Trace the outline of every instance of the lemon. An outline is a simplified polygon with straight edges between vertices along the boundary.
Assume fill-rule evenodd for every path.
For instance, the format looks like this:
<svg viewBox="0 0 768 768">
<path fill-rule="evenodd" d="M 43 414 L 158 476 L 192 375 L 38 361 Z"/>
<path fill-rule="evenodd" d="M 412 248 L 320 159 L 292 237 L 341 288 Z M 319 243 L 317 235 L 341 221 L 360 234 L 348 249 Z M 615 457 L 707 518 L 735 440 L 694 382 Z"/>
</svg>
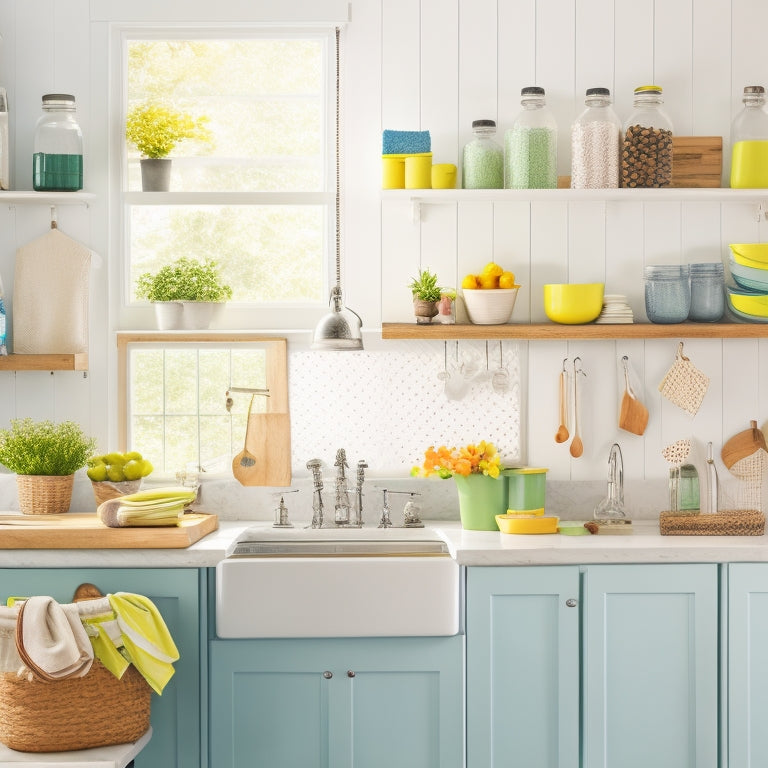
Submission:
<svg viewBox="0 0 768 768">
<path fill-rule="evenodd" d="M 478 286 L 478 284 L 476 276 L 472 274 L 468 274 L 462 279 L 461 287 L 465 289 L 476 289 Z"/>
<path fill-rule="evenodd" d="M 493 275 L 481 274 L 478 279 L 479 279 L 479 287 L 482 289 L 494 289 L 499 287 L 499 276 Z"/>
<path fill-rule="evenodd" d="M 499 288 L 509 289 L 515 287 L 515 277 L 514 273 L 508 271 L 504 271 L 499 277 Z"/>
<path fill-rule="evenodd" d="M 491 261 L 486 264 L 482 269 L 481 276 L 500 277 L 504 271 L 502 267 L 495 262 Z"/>
</svg>

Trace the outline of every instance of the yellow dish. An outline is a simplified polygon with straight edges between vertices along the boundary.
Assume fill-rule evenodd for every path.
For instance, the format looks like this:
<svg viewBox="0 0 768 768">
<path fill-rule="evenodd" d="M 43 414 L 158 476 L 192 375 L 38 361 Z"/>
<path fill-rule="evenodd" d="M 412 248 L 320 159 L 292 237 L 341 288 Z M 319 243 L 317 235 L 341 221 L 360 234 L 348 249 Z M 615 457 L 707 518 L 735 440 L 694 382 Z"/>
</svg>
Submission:
<svg viewBox="0 0 768 768">
<path fill-rule="evenodd" d="M 506 514 L 502 515 L 496 515 L 496 519 L 500 532 L 508 534 L 552 534 L 557 533 L 559 518 L 555 517 L 532 516 L 528 517 L 514 514 Z"/>
<path fill-rule="evenodd" d="M 514 516 L 515 518 L 526 517 L 539 517 L 544 515 L 545 510 L 542 506 L 541 508 L 521 510 L 513 509 L 507 509 L 507 516 Z"/>
<path fill-rule="evenodd" d="M 596 320 L 602 311 L 604 291 L 604 283 L 579 283 L 575 284 L 544 284 L 544 307 L 547 317 L 554 322 L 564 324 L 585 324 Z"/>
<path fill-rule="evenodd" d="M 741 265 L 764 270 L 768 269 L 768 243 L 752 243 L 748 244 L 730 244 L 730 248 L 735 262 Z"/>
<path fill-rule="evenodd" d="M 768 294 L 745 295 L 737 292 L 729 290 L 728 297 L 731 304 L 734 309 L 745 314 L 763 318 L 768 317 Z"/>
</svg>

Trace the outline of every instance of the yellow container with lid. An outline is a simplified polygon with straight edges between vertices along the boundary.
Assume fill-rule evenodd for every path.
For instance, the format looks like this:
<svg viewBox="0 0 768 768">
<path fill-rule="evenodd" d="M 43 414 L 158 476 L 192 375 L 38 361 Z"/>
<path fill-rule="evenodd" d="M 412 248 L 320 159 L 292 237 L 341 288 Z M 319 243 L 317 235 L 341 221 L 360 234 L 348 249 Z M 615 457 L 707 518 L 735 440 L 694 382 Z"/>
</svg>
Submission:
<svg viewBox="0 0 768 768">
<path fill-rule="evenodd" d="M 508 514 L 522 513 L 544 515 L 547 468 L 531 467 L 520 467 L 503 470 L 503 474 L 507 477 L 508 488 L 507 490 Z"/>
<path fill-rule="evenodd" d="M 500 531 L 507 534 L 550 534 L 557 533 L 558 529 L 559 518 L 534 515 L 505 514 L 496 516 L 496 520 Z"/>
</svg>

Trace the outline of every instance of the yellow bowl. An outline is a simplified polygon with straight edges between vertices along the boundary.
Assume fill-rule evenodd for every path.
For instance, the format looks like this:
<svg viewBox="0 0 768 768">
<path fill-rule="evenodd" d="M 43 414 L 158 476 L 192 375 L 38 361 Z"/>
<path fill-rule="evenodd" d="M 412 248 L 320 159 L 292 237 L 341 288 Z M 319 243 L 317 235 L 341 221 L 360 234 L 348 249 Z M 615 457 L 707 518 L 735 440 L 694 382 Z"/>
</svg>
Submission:
<svg viewBox="0 0 768 768">
<path fill-rule="evenodd" d="M 768 318 L 768 293 L 755 293 L 754 295 L 744 294 L 732 289 L 729 287 L 727 291 L 729 301 L 732 307 L 739 312 L 760 318 Z"/>
<path fill-rule="evenodd" d="M 480 289 L 461 289 L 470 322 L 474 324 L 504 324 L 509 321 L 514 307 L 519 286 L 507 289 L 498 288 Z"/>
<path fill-rule="evenodd" d="M 544 284 L 544 307 L 547 317 L 554 322 L 564 324 L 582 324 L 589 323 L 597 319 L 602 310 L 604 290 L 604 283 L 579 283 L 575 284 Z"/>
<path fill-rule="evenodd" d="M 503 514 L 505 515 L 496 515 L 496 519 L 500 532 L 508 534 L 548 534 L 557 533 L 559 518 L 555 517 L 527 516 Z"/>
<path fill-rule="evenodd" d="M 752 243 L 748 244 L 730 244 L 730 248 L 735 262 L 744 266 L 761 269 L 768 269 L 768 243 Z"/>
</svg>

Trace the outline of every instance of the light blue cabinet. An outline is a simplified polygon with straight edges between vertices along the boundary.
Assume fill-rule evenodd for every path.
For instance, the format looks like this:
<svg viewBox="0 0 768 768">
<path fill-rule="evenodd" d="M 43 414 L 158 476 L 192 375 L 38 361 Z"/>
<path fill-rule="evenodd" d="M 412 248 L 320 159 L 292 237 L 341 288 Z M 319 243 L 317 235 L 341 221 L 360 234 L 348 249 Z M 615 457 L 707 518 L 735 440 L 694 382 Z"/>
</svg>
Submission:
<svg viewBox="0 0 768 768">
<path fill-rule="evenodd" d="M 529 767 L 544 768 L 579 768 L 579 570 L 577 566 L 523 568 L 471 567 L 467 573 L 467 765 L 471 768 Z"/>
<path fill-rule="evenodd" d="M 591 566 L 584 568 L 583 603 L 583 678 L 584 768 L 649 768 L 716 768 L 718 761 L 718 568 L 715 564 L 687 564 L 679 565 L 643 565 Z"/>
<path fill-rule="evenodd" d="M 432 638 L 386 638 L 283 640 L 213 640 L 210 645 L 210 764 L 216 768 L 406 768 L 460 768 L 463 764 L 463 636 Z"/>
<path fill-rule="evenodd" d="M 468 568 L 467 587 L 467 714 L 468 768 L 535 766 L 543 768 L 715 768 L 718 764 L 718 566 L 686 564 L 496 568 Z"/>
<path fill-rule="evenodd" d="M 204 710 L 201 674 L 205 661 L 202 640 L 206 633 L 206 616 L 201 607 L 201 572 L 196 569 L 64 569 L 0 569 L 0 599 L 4 602 L 8 595 L 49 595 L 61 602 L 70 602 L 77 586 L 85 582 L 92 582 L 104 593 L 123 591 L 146 595 L 155 603 L 169 628 L 180 653 L 180 659 L 175 665 L 175 674 L 160 697 L 152 693 L 151 711 L 152 739 L 135 760 L 135 768 L 203 768 L 208 764 L 200 757 L 205 753 Z"/>
<path fill-rule="evenodd" d="M 764 768 L 768 763 L 768 563 L 753 564 L 732 564 L 728 566 L 727 592 L 728 596 L 727 653 L 728 670 L 726 723 L 728 728 L 727 765 L 731 768 Z"/>
</svg>

